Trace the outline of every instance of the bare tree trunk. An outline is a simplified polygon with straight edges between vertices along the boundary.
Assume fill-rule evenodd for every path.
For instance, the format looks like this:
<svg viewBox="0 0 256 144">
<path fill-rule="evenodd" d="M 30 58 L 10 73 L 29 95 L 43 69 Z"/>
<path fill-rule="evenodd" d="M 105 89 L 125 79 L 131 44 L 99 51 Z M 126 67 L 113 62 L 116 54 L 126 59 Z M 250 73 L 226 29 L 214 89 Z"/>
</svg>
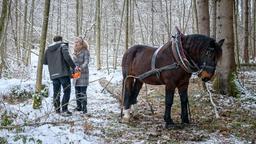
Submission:
<svg viewBox="0 0 256 144">
<path fill-rule="evenodd" d="M 211 4 L 212 11 L 211 12 L 211 18 L 210 29 L 211 27 L 210 35 L 212 38 L 216 38 L 216 0 L 210 0 Z"/>
<path fill-rule="evenodd" d="M 101 0 L 97 0 L 96 3 L 96 64 L 97 70 L 101 69 L 101 58 L 100 60 L 101 52 Z"/>
<path fill-rule="evenodd" d="M 34 10 L 35 0 L 32 0 L 30 12 L 30 18 L 29 18 L 31 22 L 31 24 L 29 28 L 29 37 L 28 41 L 31 43 L 29 47 L 28 46 L 28 50 L 26 56 L 26 62 L 25 62 L 27 65 L 30 64 L 31 54 L 31 50 L 33 46 L 33 34 L 34 20 Z"/>
<path fill-rule="evenodd" d="M 141 14 L 140 14 L 138 6 L 136 0 L 135 1 L 136 9 L 139 23 L 140 27 L 140 31 L 143 44 L 144 42 L 145 44 L 145 36 L 144 36 L 142 23 Z"/>
<path fill-rule="evenodd" d="M 80 0 L 76 0 L 76 36 L 77 36 L 81 35 L 79 33 L 79 23 L 80 25 L 79 19 L 80 15 L 79 17 L 80 13 L 79 15 L 79 8 Z"/>
<path fill-rule="evenodd" d="M 57 28 L 57 34 L 60 35 L 62 34 L 61 29 L 62 24 L 60 23 L 62 23 L 61 16 L 62 18 L 61 14 L 62 16 L 61 12 L 61 8 L 62 4 L 61 0 L 58 0 L 57 4 L 58 2 L 57 13 L 57 24 L 56 22 Z"/>
<path fill-rule="evenodd" d="M 38 60 L 37 74 L 36 81 L 36 92 L 40 92 L 41 91 L 42 83 L 42 76 L 43 62 L 43 58 L 45 50 L 46 40 L 47 36 L 48 24 L 49 15 L 50 5 L 50 1 L 52 0 L 45 0 L 44 11 L 43 27 L 42 28 L 40 42 L 40 50 Z"/>
<path fill-rule="evenodd" d="M 8 10 L 9 12 L 8 8 L 9 0 L 3 0 L 2 3 L 2 10 L 0 20 L 0 53 L 1 51 L 0 58 L 0 79 L 2 76 L 2 72 L 5 66 L 5 60 L 4 55 L 5 57 L 5 51 L 4 42 L 6 38 L 6 34 L 5 34 L 6 32 L 8 20 Z"/>
<path fill-rule="evenodd" d="M 129 29 L 130 41 L 130 45 L 133 45 L 135 41 L 134 36 L 134 24 L 135 26 L 134 22 L 135 24 L 134 17 L 134 12 L 135 4 L 135 0 L 130 0 L 130 14 L 129 25 Z"/>
<path fill-rule="evenodd" d="M 58 33 L 54 31 L 58 29 L 54 29 L 54 22 L 55 24 L 54 20 L 56 20 L 53 18 L 57 17 L 53 14 L 55 14 L 54 10 L 55 12 L 55 1 L 51 1 L 51 3 L 52 7 L 50 11 L 51 11 L 51 15 L 50 18 L 51 16 L 50 23 L 50 29 L 49 27 L 51 34 L 50 35 L 50 39 L 53 39 L 53 36 L 56 34 Z"/>
<path fill-rule="evenodd" d="M 169 1 L 169 10 L 168 7 L 168 0 L 165 0 L 166 10 L 166 21 L 167 19 L 166 23 L 167 21 L 166 27 L 167 31 L 168 39 L 171 38 L 171 33 L 172 27 L 171 26 L 172 18 L 171 14 L 172 8 L 171 10 L 172 1 Z"/>
<path fill-rule="evenodd" d="M 234 11 L 233 13 L 234 15 L 234 28 L 235 38 L 234 36 L 235 40 L 235 44 L 236 56 L 236 62 L 238 66 L 238 69 L 240 69 L 240 60 L 239 56 L 240 57 L 239 47 L 238 38 L 239 40 L 238 33 L 238 23 L 237 25 L 238 21 L 238 17 L 239 19 L 238 12 L 238 0 L 237 0 L 235 1 L 234 2 L 234 9 L 233 7 Z"/>
<path fill-rule="evenodd" d="M 19 58 L 21 57 L 20 49 L 19 36 L 19 19 L 20 21 L 19 16 L 18 10 L 19 6 L 19 1 L 17 0 L 15 0 L 15 21 L 16 19 L 15 26 L 15 32 L 14 36 L 15 35 L 14 37 L 16 49 L 16 57 Z M 17 63 L 19 66 L 19 62 L 17 59 Z"/>
<path fill-rule="evenodd" d="M 249 4 L 248 0 L 244 0 L 244 4 L 243 6 L 244 6 L 243 18 L 244 22 L 243 20 L 244 32 L 243 30 L 244 34 L 243 32 L 244 42 L 244 46 L 243 44 L 244 51 L 243 58 L 245 63 L 249 63 L 249 55 L 248 40 L 249 33 L 248 30 L 248 25 L 249 13 L 248 2 Z"/>
<path fill-rule="evenodd" d="M 69 25 L 68 27 L 69 19 L 69 2 L 68 4 L 69 0 L 66 0 L 67 5 L 66 6 L 66 17 L 65 21 L 66 25 L 65 23 L 65 28 L 66 38 L 69 39 Z"/>
<path fill-rule="evenodd" d="M 195 26 L 194 25 L 195 29 L 195 32 L 193 33 L 199 33 L 198 22 L 198 15 L 197 8 L 196 4 L 197 6 L 196 1 L 197 0 L 193 0 L 193 7 L 194 13 L 193 11 L 194 16 L 193 20 L 194 18 L 194 22 Z"/>
<path fill-rule="evenodd" d="M 119 49 L 120 39 L 122 31 L 123 19 L 124 12 L 125 10 L 126 0 L 124 0 L 122 11 L 121 18 L 120 28 L 118 38 L 117 45 L 115 49 L 114 62 L 114 69 L 116 69 L 117 63 L 118 53 Z"/>
<path fill-rule="evenodd" d="M 254 0 L 253 3 L 253 59 L 256 60 L 256 1 Z"/>
<path fill-rule="evenodd" d="M 27 18 L 28 4 L 28 0 L 25 0 L 25 4 L 23 5 L 25 5 L 24 10 L 24 25 L 23 29 L 24 27 L 23 32 L 23 43 L 22 41 L 23 45 L 21 46 L 23 46 L 23 50 L 22 59 L 25 65 L 27 65 L 25 61 L 26 61 L 27 52 L 26 47 L 27 49 Z"/>
<path fill-rule="evenodd" d="M 209 5 L 207 0 L 197 0 L 197 5 L 198 15 L 198 19 L 199 21 L 198 22 L 199 34 L 201 34 L 209 36 L 210 31 L 209 24 Z"/>
<path fill-rule="evenodd" d="M 154 47 L 154 0 L 152 0 L 151 3 L 151 17 L 152 15 L 151 21 L 151 25 L 152 23 L 151 28 L 151 42 Z"/>
<path fill-rule="evenodd" d="M 233 0 L 219 0 L 217 3 L 217 16 L 218 18 L 216 22 L 217 26 L 217 30 L 216 35 L 217 39 L 225 39 L 225 41 L 222 47 L 223 51 L 222 53 L 222 57 L 219 63 L 219 67 L 217 67 L 216 74 L 217 72 L 216 77 L 214 83 L 214 87 L 218 92 L 222 94 L 226 94 L 230 96 L 239 96 L 240 93 L 237 80 L 236 77 L 236 67 L 235 60 L 234 49 L 233 18 Z"/>
<path fill-rule="evenodd" d="M 80 16 L 79 21 L 80 25 L 79 23 L 79 34 L 82 35 L 83 33 L 83 11 L 84 5 L 83 4 L 83 0 L 81 0 L 80 3 L 80 10 L 79 8 L 80 12 L 80 13 L 79 17 Z"/>
<path fill-rule="evenodd" d="M 125 33 L 125 49 L 127 50 L 129 46 L 129 18 L 130 20 L 129 16 L 130 18 L 129 13 L 129 6 L 130 8 L 129 3 L 130 5 L 129 0 L 126 0 L 126 19 L 125 24 L 126 22 Z"/>
<path fill-rule="evenodd" d="M 182 28 L 181 28 L 183 33 L 185 33 L 185 24 L 186 10 L 185 2 L 186 1 L 182 0 Z"/>
<path fill-rule="evenodd" d="M 113 61 L 112 59 L 113 64 L 113 68 L 116 69 L 116 62 L 117 64 L 116 60 L 117 61 L 116 57 L 116 53 L 117 43 L 116 45 L 117 41 L 117 27 L 116 29 L 117 24 L 116 13 L 115 15 L 116 11 L 116 6 L 117 8 L 116 4 L 116 0 L 114 0 L 112 1 L 113 7 L 113 11 L 112 15 L 114 15 L 113 20 L 114 18 L 113 22 L 114 22 L 113 26 L 114 24 L 113 33 L 113 41 L 112 39 L 113 43 Z"/>
</svg>

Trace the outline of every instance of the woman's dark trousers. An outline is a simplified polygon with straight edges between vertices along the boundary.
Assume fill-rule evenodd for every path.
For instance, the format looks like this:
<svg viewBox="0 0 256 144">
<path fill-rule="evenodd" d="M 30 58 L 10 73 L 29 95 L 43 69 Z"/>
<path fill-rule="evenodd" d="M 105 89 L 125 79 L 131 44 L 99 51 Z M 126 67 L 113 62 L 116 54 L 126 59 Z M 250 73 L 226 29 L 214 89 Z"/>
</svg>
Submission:
<svg viewBox="0 0 256 144">
<path fill-rule="evenodd" d="M 87 86 L 75 86 L 76 99 L 77 105 L 77 110 L 81 110 L 85 113 L 87 113 L 87 95 L 86 90 L 87 92 Z"/>
</svg>

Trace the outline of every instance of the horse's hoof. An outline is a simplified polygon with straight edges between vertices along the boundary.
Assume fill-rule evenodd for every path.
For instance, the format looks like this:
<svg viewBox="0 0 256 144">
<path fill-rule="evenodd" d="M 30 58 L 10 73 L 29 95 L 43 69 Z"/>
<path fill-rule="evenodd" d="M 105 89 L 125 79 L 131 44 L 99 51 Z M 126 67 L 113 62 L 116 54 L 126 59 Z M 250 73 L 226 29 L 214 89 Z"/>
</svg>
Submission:
<svg viewBox="0 0 256 144">
<path fill-rule="evenodd" d="M 183 121 L 182 119 L 182 124 L 189 124 L 190 123 L 188 119 L 184 119 Z"/>
<path fill-rule="evenodd" d="M 174 129 L 175 128 L 175 124 L 173 123 L 166 123 L 165 128 L 168 129 Z"/>
<path fill-rule="evenodd" d="M 121 122 L 124 123 L 129 123 L 129 118 L 123 117 Z"/>
</svg>

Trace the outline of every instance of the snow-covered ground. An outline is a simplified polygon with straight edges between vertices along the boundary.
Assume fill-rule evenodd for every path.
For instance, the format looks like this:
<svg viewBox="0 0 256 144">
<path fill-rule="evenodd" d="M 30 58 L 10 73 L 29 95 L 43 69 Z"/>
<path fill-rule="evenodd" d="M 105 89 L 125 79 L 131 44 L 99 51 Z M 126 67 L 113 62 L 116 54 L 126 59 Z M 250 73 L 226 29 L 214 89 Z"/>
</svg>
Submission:
<svg viewBox="0 0 256 144">
<path fill-rule="evenodd" d="M 102 140 L 95 135 L 100 132 L 93 127 L 100 125 L 105 125 L 110 121 L 105 117 L 110 113 L 119 113 L 120 109 L 117 100 L 107 93 L 102 91 L 103 87 L 99 84 L 98 80 L 101 78 L 111 79 L 114 75 L 115 77 L 112 81 L 117 81 L 121 80 L 120 71 L 112 72 L 109 76 L 105 70 L 97 71 L 94 67 L 90 65 L 90 83 L 87 91 L 88 99 L 88 113 L 84 114 L 73 111 L 76 105 L 74 88 L 72 84 L 72 87 L 69 109 L 73 112 L 73 115 L 69 117 L 64 117 L 54 112 L 52 101 L 53 101 L 52 94 L 53 93 L 51 80 L 49 78 L 47 67 L 44 65 L 43 76 L 43 83 L 49 86 L 49 97 L 43 98 L 41 109 L 32 109 L 32 100 L 30 100 L 16 104 L 9 104 L 3 101 L 1 96 L 9 94 L 11 89 L 15 87 L 19 89 L 25 89 L 28 91 L 34 91 L 36 76 L 37 55 L 32 55 L 32 71 L 30 80 L 14 79 L 0 79 L 0 109 L 3 113 L 6 109 L 8 113 L 16 116 L 15 120 L 12 124 L 19 126 L 23 126 L 22 130 L 18 132 L 16 130 L 0 130 L 0 137 L 7 139 L 8 143 L 24 143 L 22 142 L 30 143 L 41 142 L 45 144 L 81 143 L 102 143 Z M 26 124 L 29 124 L 33 126 L 24 126 Z"/>
<path fill-rule="evenodd" d="M 103 125 L 107 124 L 109 120 L 105 119 L 107 114 L 112 113 L 119 113 L 120 109 L 117 100 L 112 97 L 107 93 L 101 93 L 103 88 L 96 80 L 104 77 L 109 78 L 113 76 L 107 75 L 103 72 L 97 71 L 90 67 L 90 81 L 94 81 L 88 86 L 88 114 L 85 115 L 81 113 L 77 112 L 73 112 L 73 115 L 69 117 L 64 117 L 58 114 L 54 113 L 52 102 L 52 85 L 49 81 L 45 82 L 50 85 L 49 93 L 49 97 L 43 99 L 41 108 L 37 110 L 32 108 L 32 100 L 27 101 L 16 105 L 12 105 L 5 103 L 1 109 L 9 110 L 10 112 L 18 114 L 14 124 L 19 125 L 24 125 L 24 123 L 36 124 L 31 127 L 24 127 L 23 131 L 18 133 L 14 130 L 0 130 L 0 136 L 8 139 L 8 143 L 21 143 L 25 136 L 28 142 L 30 138 L 31 143 L 37 140 L 41 141 L 44 143 L 54 144 L 63 143 L 101 143 L 101 139 L 100 139 L 95 136 L 86 134 L 95 131 L 95 134 L 100 132 L 93 130 L 94 125 Z M 19 86 L 29 88 L 32 90 L 35 84 L 35 80 L 30 80 L 22 83 L 22 80 L 14 79 L 9 80 L 0 80 L 0 91 L 2 95 L 9 92 L 11 88 L 15 86 Z M 71 98 L 69 108 L 72 112 L 76 105 L 75 100 L 74 87 L 72 86 Z M 54 124 L 46 124 L 39 126 L 38 125 L 49 122 Z M 120 75 L 118 74 L 112 73 L 112 75 Z M 86 128 L 91 126 L 93 128 Z M 116 79 L 119 76 L 115 76 Z"/>
</svg>

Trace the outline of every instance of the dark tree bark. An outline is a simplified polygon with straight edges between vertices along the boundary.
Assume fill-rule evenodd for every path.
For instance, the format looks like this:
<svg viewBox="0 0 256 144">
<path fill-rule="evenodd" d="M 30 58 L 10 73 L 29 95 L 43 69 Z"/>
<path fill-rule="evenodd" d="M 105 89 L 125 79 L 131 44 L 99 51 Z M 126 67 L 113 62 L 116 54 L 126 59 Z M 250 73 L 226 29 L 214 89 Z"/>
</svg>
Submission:
<svg viewBox="0 0 256 144">
<path fill-rule="evenodd" d="M 249 46 L 248 44 L 249 40 L 248 42 L 249 38 L 248 40 L 249 35 L 248 28 L 249 12 L 249 5 L 248 7 L 249 2 L 248 0 L 244 0 L 243 7 L 244 5 L 243 10 L 244 10 L 243 14 L 243 18 L 244 22 L 243 20 L 244 32 L 243 30 L 244 34 L 243 32 L 244 41 L 243 50 L 244 50 L 243 57 L 245 63 L 249 63 L 249 50 L 248 46 Z"/>
<path fill-rule="evenodd" d="M 36 92 L 40 92 L 42 87 L 42 76 L 43 62 L 43 58 L 45 50 L 46 40 L 47 36 L 48 24 L 49 17 L 50 3 L 51 0 L 45 0 L 44 11 L 43 25 L 41 33 L 40 44 L 40 49 L 38 61 L 37 73 L 36 82 Z"/>
</svg>

